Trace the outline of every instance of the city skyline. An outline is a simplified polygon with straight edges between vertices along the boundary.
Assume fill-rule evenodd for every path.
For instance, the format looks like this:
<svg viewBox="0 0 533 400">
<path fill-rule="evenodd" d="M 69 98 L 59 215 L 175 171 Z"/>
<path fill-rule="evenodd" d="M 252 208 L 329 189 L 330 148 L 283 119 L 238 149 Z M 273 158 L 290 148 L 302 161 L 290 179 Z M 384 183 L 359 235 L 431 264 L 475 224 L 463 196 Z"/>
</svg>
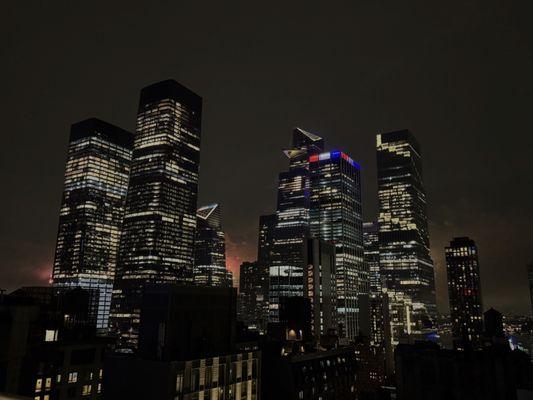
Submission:
<svg viewBox="0 0 533 400">
<path fill-rule="evenodd" d="M 1 204 L 7 215 L 2 232 L 2 252 L 5 256 L 0 271 L 1 286 L 10 289 L 29 283 L 45 283 L 50 276 L 68 136 L 68 125 L 94 115 L 130 131 L 134 131 L 137 91 L 148 84 L 171 76 L 202 95 L 208 101 L 203 139 L 199 205 L 217 201 L 224 207 L 230 268 L 235 272 L 242 260 L 255 260 L 258 215 L 274 212 L 277 172 L 284 169 L 284 160 L 277 152 L 288 145 L 287 132 L 295 125 L 324 136 L 333 148 L 342 148 L 362 165 L 364 221 L 376 219 L 375 159 L 373 145 L 377 133 L 410 128 L 424 147 L 425 180 L 429 208 L 431 251 L 437 266 L 437 295 L 441 308 L 447 303 L 443 248 L 452 237 L 466 235 L 475 239 L 479 247 L 485 307 L 530 312 L 525 266 L 532 261 L 528 251 L 527 225 L 532 211 L 526 206 L 531 178 L 526 150 L 531 139 L 523 108 L 526 102 L 531 81 L 509 76 L 511 88 L 520 89 L 509 107 L 496 99 L 480 100 L 485 94 L 483 87 L 495 71 L 489 65 L 478 75 L 473 72 L 488 56 L 478 53 L 469 53 L 482 38 L 475 36 L 447 62 L 421 44 L 431 58 L 424 63 L 426 75 L 412 93 L 408 93 L 409 84 L 417 81 L 402 63 L 420 47 L 403 45 L 407 53 L 391 64 L 392 70 L 407 75 L 405 83 L 394 83 L 394 75 L 370 74 L 370 84 L 363 82 L 370 69 L 363 64 L 344 89 L 337 78 L 330 77 L 317 81 L 317 96 L 310 103 L 305 86 L 319 70 L 313 66 L 309 74 L 300 77 L 297 58 L 288 53 L 288 79 L 275 67 L 272 79 L 260 78 L 260 87 L 254 88 L 255 72 L 264 57 L 253 53 L 250 59 L 252 72 L 245 72 L 242 81 L 231 73 L 226 84 L 223 77 L 228 68 L 212 75 L 213 69 L 205 67 L 200 56 L 195 55 L 192 61 L 180 57 L 169 62 L 159 59 L 154 67 L 143 64 L 123 71 L 123 76 L 93 79 L 81 53 L 74 51 L 73 63 L 81 68 L 79 73 L 59 69 L 63 76 L 52 71 L 67 60 L 53 49 L 53 57 L 38 62 L 43 70 L 30 78 L 36 89 L 32 96 L 34 104 L 27 103 L 13 88 L 21 84 L 20 77 L 8 83 L 8 92 L 13 94 L 12 104 L 3 109 L 16 117 L 6 127 L 14 141 L 4 159 L 8 167 L 1 174 L 14 195 Z M 453 46 L 456 32 L 472 29 L 461 19 L 450 32 L 442 27 L 430 31 L 430 37 L 449 51 Z M 122 62 L 111 65 L 103 61 L 91 61 L 97 70 L 122 71 Z M 475 27 L 488 34 L 490 24 L 466 12 L 473 19 Z M 502 50 L 508 42 L 519 48 L 509 35 L 496 42 Z M 357 46 L 364 54 L 379 59 L 368 47 L 356 41 Z M 532 60 L 528 56 L 513 63 L 527 69 Z M 505 97 L 510 89 L 494 83 L 497 92 Z M 35 52 L 41 39 L 27 38 L 30 46 Z M 14 45 L 15 59 L 25 59 L 20 47 Z M 497 18 L 489 6 L 483 13 L 488 20 Z M 252 198 L 246 201 L 240 195 L 243 184 Z M 430 94 L 425 87 L 433 78 L 438 78 Z M 500 140 L 497 131 L 513 136 L 512 140 Z M 235 127 L 234 117 L 244 117 L 243 126 Z M 457 73 L 458 63 L 464 63 L 467 73 Z M 106 18 L 100 28 L 105 33 L 110 29 Z M 338 75 L 347 80 L 347 70 L 342 67 Z M 453 66 L 449 81 L 442 72 Z M 269 88 L 275 79 L 280 79 L 278 88 Z M 67 46 L 70 39 L 60 38 L 60 45 Z M 260 48 L 270 55 L 274 50 L 267 46 Z M 120 54 L 132 56 L 129 49 L 121 49 Z M 303 45 L 303 60 L 310 51 Z M 381 77 L 385 82 L 372 88 Z M 212 53 L 203 58 L 207 61 L 216 54 Z M 32 21 L 37 17 L 30 12 L 28 18 Z M 303 38 L 296 36 L 297 43 L 303 43 Z M 224 105 L 225 95 L 232 99 Z M 486 172 L 488 164 L 496 167 Z M 435 99 L 433 92 L 443 93 Z M 73 37 L 84 40 L 77 32 Z"/>
</svg>

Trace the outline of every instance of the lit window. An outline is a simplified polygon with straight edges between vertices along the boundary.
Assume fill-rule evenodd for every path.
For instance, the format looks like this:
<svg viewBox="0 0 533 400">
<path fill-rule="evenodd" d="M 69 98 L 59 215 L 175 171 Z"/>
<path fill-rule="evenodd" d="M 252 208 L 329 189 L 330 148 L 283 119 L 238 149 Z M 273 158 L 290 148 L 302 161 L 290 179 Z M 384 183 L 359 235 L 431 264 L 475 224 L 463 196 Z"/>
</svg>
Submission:
<svg viewBox="0 0 533 400">
<path fill-rule="evenodd" d="M 46 390 L 50 390 L 51 386 L 51 384 L 52 378 L 46 378 L 45 385 Z"/>
<path fill-rule="evenodd" d="M 35 388 L 35 392 L 40 392 L 42 388 L 42 378 L 41 380 L 40 378 L 36 380 Z"/>
<path fill-rule="evenodd" d="M 176 391 L 180 394 L 183 388 L 183 376 L 182 374 L 178 374 L 176 380 Z"/>
<path fill-rule="evenodd" d="M 77 372 L 73 372 L 69 373 L 68 377 L 68 381 L 69 383 L 73 383 L 77 382 L 77 374 L 78 376 Z"/>
<path fill-rule="evenodd" d="M 90 385 L 83 385 L 82 390 L 82 395 L 85 396 L 90 395 L 91 393 L 92 386 Z"/>
<path fill-rule="evenodd" d="M 54 342 L 58 340 L 58 331 L 56 330 L 46 330 L 45 333 L 45 342 Z"/>
</svg>

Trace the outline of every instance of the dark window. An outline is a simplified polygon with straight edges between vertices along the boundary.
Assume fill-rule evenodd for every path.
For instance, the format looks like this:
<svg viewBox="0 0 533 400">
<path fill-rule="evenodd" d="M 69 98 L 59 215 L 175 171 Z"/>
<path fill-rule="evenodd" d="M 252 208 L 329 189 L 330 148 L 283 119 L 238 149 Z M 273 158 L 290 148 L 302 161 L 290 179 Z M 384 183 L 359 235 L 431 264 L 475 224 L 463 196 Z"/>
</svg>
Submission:
<svg viewBox="0 0 533 400">
<path fill-rule="evenodd" d="M 96 353 L 95 355 L 95 349 L 80 349 L 78 350 L 73 350 L 71 354 L 71 365 L 90 364 L 94 363 Z"/>
</svg>

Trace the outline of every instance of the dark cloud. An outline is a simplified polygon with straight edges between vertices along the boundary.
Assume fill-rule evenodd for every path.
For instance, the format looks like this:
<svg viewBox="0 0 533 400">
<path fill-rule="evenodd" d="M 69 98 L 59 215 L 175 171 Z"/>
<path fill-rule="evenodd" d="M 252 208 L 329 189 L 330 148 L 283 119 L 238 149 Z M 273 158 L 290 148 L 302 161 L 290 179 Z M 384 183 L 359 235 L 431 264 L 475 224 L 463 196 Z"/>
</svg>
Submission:
<svg viewBox="0 0 533 400">
<path fill-rule="evenodd" d="M 528 311 L 525 265 L 533 258 L 531 254 L 532 140 L 531 106 L 533 98 L 532 7 L 531 1 L 472 0 L 434 3 L 420 0 L 406 2 L 384 1 L 328 2 L 318 6 L 305 2 L 270 2 L 266 3 L 196 2 L 13 2 L 4 6 L 1 18 L 2 138 L 0 165 L 2 223 L 0 227 L 1 256 L 0 286 L 9 287 L 46 280 L 43 270 L 52 262 L 69 126 L 73 122 L 94 115 L 133 131 L 139 88 L 172 76 L 204 97 L 200 202 L 217 201 L 223 206 L 230 262 L 235 267 L 241 260 L 255 256 L 258 215 L 275 210 L 277 173 L 287 166 L 280 150 L 289 144 L 291 128 L 296 125 L 323 135 L 331 148 L 343 149 L 363 165 L 365 219 L 376 218 L 375 136 L 376 132 L 409 127 L 422 143 L 431 222 L 432 252 L 437 264 L 441 308 L 446 302 L 442 246 L 454 235 L 470 235 L 480 247 L 485 304 L 511 311 Z"/>
</svg>

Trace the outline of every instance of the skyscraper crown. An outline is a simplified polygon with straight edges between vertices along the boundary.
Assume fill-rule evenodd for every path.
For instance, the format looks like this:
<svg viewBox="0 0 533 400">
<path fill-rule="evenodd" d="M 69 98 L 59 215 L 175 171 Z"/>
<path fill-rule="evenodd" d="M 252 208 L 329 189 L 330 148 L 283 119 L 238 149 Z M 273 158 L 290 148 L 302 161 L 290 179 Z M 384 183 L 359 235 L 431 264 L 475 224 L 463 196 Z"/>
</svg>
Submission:
<svg viewBox="0 0 533 400">
<path fill-rule="evenodd" d="M 131 133 L 123 129 L 97 118 L 90 118 L 85 120 L 72 124 L 71 128 L 70 137 L 71 142 L 84 138 L 93 137 L 100 137 L 112 143 L 131 149 L 133 146 L 134 135 Z"/>
<path fill-rule="evenodd" d="M 150 103 L 151 103 L 165 99 L 172 99 L 178 102 L 186 105 L 197 113 L 201 113 L 202 105 L 202 98 L 198 95 L 189 89 L 172 79 L 161 81 L 150 85 L 142 89 L 140 98 L 139 109 Z"/>
<path fill-rule="evenodd" d="M 221 210 L 219 204 L 216 203 L 198 208 L 197 213 L 197 217 L 202 219 L 206 221 L 208 225 L 215 228 L 219 228 L 221 224 Z"/>
<path fill-rule="evenodd" d="M 293 148 L 298 149 L 305 148 L 309 149 L 316 148 L 318 152 L 324 150 L 324 139 L 314 134 L 297 127 L 293 131 L 293 139 L 292 144 Z"/>
</svg>

